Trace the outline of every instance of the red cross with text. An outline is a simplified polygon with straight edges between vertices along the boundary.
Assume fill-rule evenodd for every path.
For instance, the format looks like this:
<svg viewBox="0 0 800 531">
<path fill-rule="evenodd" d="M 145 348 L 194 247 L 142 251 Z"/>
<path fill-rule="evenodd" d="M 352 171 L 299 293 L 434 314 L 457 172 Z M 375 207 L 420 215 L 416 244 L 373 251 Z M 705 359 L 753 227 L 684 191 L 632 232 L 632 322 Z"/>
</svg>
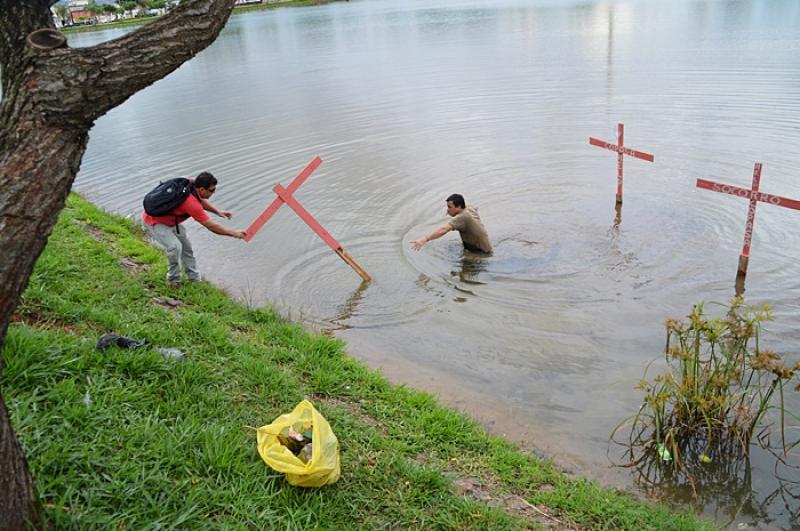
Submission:
<svg viewBox="0 0 800 531">
<path fill-rule="evenodd" d="M 370 281 L 370 276 L 360 266 L 342 247 L 313 217 L 293 196 L 295 192 L 322 162 L 321 158 L 317 156 L 301 171 L 289 185 L 285 188 L 279 184 L 273 188 L 277 196 L 254 222 L 247 228 L 245 240 L 250 241 L 255 235 L 279 209 L 283 204 L 287 204 L 328 246 L 359 274 L 364 281 Z"/>
<path fill-rule="evenodd" d="M 755 163 L 751 190 L 730 185 L 723 184 L 698 178 L 696 183 L 697 187 L 750 199 L 744 238 L 744 245 L 739 260 L 738 275 L 745 277 L 747 270 L 757 202 L 760 201 L 783 207 L 800 210 L 800 201 L 764 193 L 759 191 L 762 163 Z"/>
<path fill-rule="evenodd" d="M 622 204 L 623 176 L 623 156 L 628 155 L 654 163 L 654 155 L 624 147 L 624 123 L 618 123 L 618 141 L 617 145 L 612 144 L 589 136 L 589 144 L 597 146 L 618 153 L 617 170 L 617 182 L 616 203 Z"/>
</svg>

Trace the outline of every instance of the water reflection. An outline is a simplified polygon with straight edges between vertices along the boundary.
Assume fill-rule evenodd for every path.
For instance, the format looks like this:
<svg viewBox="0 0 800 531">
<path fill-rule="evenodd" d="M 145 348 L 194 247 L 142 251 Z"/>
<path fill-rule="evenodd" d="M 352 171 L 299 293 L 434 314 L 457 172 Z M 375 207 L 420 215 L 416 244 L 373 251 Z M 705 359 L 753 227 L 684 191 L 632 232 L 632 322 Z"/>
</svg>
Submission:
<svg viewBox="0 0 800 531">
<path fill-rule="evenodd" d="M 776 504 L 782 504 L 786 518 L 783 523 L 793 527 L 800 523 L 800 511 L 798 507 L 800 499 L 800 486 L 798 482 L 782 477 L 778 469 L 787 465 L 779 458 L 774 456 L 774 473 L 778 479 L 777 486 L 773 490 L 764 491 L 762 486 L 754 482 L 754 467 L 749 456 L 743 455 L 740 450 L 737 455 L 732 455 L 727 451 L 721 453 L 709 451 L 709 463 L 694 462 L 685 473 L 677 473 L 671 464 L 662 463 L 655 453 L 631 467 L 637 484 L 649 497 L 694 508 L 698 512 L 710 516 L 722 527 L 770 529 L 780 521 L 774 517 Z M 771 454 L 761 451 L 761 466 L 769 462 Z"/>
<path fill-rule="evenodd" d="M 492 257 L 476 253 L 465 250 L 461 263 L 461 267 L 457 274 L 461 282 L 476 285 L 484 284 L 485 282 L 478 279 L 479 275 L 486 270 Z"/>
<path fill-rule="evenodd" d="M 711 462 L 707 464 L 697 464 L 689 469 L 689 474 L 676 473 L 671 464 L 661 463 L 659 458 L 654 453 L 652 457 L 633 466 L 637 483 L 647 495 L 656 499 L 666 500 L 703 509 L 709 501 L 715 500 L 714 519 L 724 527 L 736 522 L 741 516 L 743 512 L 756 521 L 764 520 L 768 514 L 755 499 L 752 482 L 751 464 L 748 458 L 733 458 L 729 456 L 710 456 Z"/>
<path fill-rule="evenodd" d="M 336 331 L 350 329 L 349 321 L 357 312 L 358 307 L 364 297 L 367 289 L 370 285 L 370 281 L 362 281 L 353 293 L 349 296 L 345 302 L 338 307 L 335 316 L 324 320 L 336 326 L 331 327 L 325 326 L 323 329 L 326 334 L 331 335 Z"/>
<path fill-rule="evenodd" d="M 489 262 L 492 257 L 479 253 L 474 253 L 464 250 L 459 268 L 450 272 L 450 276 L 455 280 L 454 289 L 461 294 L 454 297 L 452 301 L 460 303 L 468 302 L 469 298 L 462 295 L 477 296 L 476 288 L 486 284 L 488 280 L 480 278 L 482 273 L 486 271 Z"/>
</svg>

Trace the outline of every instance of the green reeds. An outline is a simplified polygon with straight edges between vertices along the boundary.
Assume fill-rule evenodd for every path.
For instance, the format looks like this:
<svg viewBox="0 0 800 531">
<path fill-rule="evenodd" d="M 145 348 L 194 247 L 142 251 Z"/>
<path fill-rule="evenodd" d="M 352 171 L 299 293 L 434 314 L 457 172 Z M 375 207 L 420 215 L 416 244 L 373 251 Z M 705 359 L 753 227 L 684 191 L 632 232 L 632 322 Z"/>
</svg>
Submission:
<svg viewBox="0 0 800 531">
<path fill-rule="evenodd" d="M 696 305 L 685 321 L 667 320 L 667 336 L 665 349 L 666 371 L 650 381 L 644 380 L 638 386 L 647 394 L 638 412 L 615 429 L 611 440 L 625 426 L 631 425 L 626 455 L 629 466 L 651 465 L 692 476 L 689 472 L 696 464 L 745 459 L 754 437 L 765 447 L 785 452 L 797 443 L 790 444 L 786 439 L 784 425 L 787 414 L 792 415 L 784 408 L 784 385 L 795 376 L 800 368 L 800 363 L 787 367 L 777 353 L 760 348 L 761 323 L 773 319 L 768 305 L 758 308 L 744 304 L 742 298 L 733 299 L 723 318 L 710 318 L 705 315 L 703 304 Z M 773 446 L 770 436 L 776 423 L 779 427 L 780 443 Z"/>
</svg>

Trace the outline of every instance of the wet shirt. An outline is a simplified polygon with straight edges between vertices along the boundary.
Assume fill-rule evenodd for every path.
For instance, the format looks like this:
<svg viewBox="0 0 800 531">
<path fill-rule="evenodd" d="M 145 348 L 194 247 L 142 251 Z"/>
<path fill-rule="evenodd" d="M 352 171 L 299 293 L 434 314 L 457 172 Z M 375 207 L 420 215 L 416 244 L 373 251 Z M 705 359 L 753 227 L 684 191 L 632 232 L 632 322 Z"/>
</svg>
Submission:
<svg viewBox="0 0 800 531">
<path fill-rule="evenodd" d="M 469 206 L 452 218 L 449 224 L 452 228 L 458 231 L 465 247 L 469 250 L 491 253 L 493 249 L 486 230 L 475 207 Z"/>
<path fill-rule="evenodd" d="M 172 210 L 169 214 L 162 216 L 152 216 L 143 211 L 142 218 L 145 223 L 152 226 L 158 224 L 173 226 L 183 222 L 191 217 L 200 223 L 204 223 L 210 219 L 199 200 L 194 194 L 190 194 L 183 202 Z"/>
</svg>

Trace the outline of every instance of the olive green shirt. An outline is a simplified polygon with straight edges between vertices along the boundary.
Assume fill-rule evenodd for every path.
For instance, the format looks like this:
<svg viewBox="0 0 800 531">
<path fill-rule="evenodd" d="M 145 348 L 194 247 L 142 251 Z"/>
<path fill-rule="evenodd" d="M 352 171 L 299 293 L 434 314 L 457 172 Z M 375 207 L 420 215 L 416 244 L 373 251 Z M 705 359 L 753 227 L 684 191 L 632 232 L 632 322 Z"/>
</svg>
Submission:
<svg viewBox="0 0 800 531">
<path fill-rule="evenodd" d="M 471 206 L 467 206 L 464 210 L 455 216 L 449 221 L 449 225 L 460 233 L 461 238 L 465 248 L 472 251 L 491 253 L 493 249 L 486 230 L 481 220 L 476 207 Z"/>
</svg>

